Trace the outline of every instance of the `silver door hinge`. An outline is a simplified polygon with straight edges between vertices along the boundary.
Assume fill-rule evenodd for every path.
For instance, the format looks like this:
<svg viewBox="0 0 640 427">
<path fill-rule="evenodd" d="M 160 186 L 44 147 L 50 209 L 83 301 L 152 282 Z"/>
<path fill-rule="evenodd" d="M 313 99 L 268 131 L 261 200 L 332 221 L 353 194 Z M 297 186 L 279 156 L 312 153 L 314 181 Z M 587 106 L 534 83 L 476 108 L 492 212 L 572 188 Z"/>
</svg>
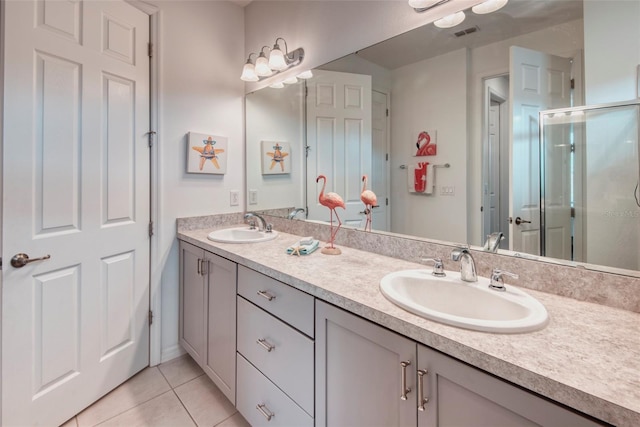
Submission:
<svg viewBox="0 0 640 427">
<path fill-rule="evenodd" d="M 148 316 L 148 322 L 149 326 L 151 326 L 153 322 L 153 312 L 150 310 L 149 309 Z"/>
<path fill-rule="evenodd" d="M 148 138 L 148 146 L 151 148 L 153 146 L 154 138 L 157 133 L 154 131 L 150 131 L 146 133 L 146 134 Z"/>
<path fill-rule="evenodd" d="M 390 205 L 389 204 L 389 200 L 387 197 L 385 200 L 386 206 Z"/>
<path fill-rule="evenodd" d="M 570 80 L 570 87 L 571 89 L 575 89 L 575 80 L 576 79 L 572 78 Z"/>
<path fill-rule="evenodd" d="M 148 57 L 153 57 L 153 47 L 152 43 L 148 43 Z"/>
<path fill-rule="evenodd" d="M 305 156 L 307 157 L 309 156 L 309 152 L 311 148 L 309 145 L 306 145 L 305 148 Z"/>
<path fill-rule="evenodd" d="M 148 227 L 148 233 L 149 237 L 152 237 L 154 234 L 154 225 L 153 221 L 150 221 Z"/>
<path fill-rule="evenodd" d="M 386 117 L 389 117 L 389 110 L 387 107 L 386 112 Z"/>
</svg>

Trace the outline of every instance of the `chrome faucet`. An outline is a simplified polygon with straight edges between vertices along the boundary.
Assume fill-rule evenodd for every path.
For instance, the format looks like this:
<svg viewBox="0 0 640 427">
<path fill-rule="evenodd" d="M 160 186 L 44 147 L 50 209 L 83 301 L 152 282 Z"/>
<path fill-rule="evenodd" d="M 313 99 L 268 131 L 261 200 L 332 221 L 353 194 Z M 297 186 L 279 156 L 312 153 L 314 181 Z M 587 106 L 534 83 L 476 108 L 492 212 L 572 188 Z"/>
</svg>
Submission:
<svg viewBox="0 0 640 427">
<path fill-rule="evenodd" d="M 461 280 L 469 282 L 477 282 L 477 277 L 474 259 L 471 254 L 467 248 L 457 247 L 451 253 L 451 259 L 454 261 L 460 261 Z"/>
<path fill-rule="evenodd" d="M 288 214 L 288 219 L 294 219 L 297 215 L 297 214 L 302 212 L 306 212 L 307 211 L 303 208 L 297 208 Z"/>
<path fill-rule="evenodd" d="M 431 274 L 434 276 L 439 277 L 445 277 L 446 275 L 443 264 L 442 259 L 437 257 L 433 257 L 435 258 L 424 258 L 420 260 L 423 262 L 433 262 L 434 265 L 433 270 Z"/>
<path fill-rule="evenodd" d="M 488 251 L 496 254 L 501 241 L 505 238 L 503 233 L 498 231 L 487 235 L 487 239 L 484 246 L 484 249 Z"/>
<path fill-rule="evenodd" d="M 261 216 L 255 213 L 254 213 L 249 212 L 244 215 L 244 220 L 250 220 L 249 223 L 251 228 L 255 228 L 255 221 L 253 221 L 249 219 L 253 218 L 258 219 L 261 227 L 257 227 L 259 231 L 263 231 L 269 233 L 272 231 L 272 225 L 267 223 L 265 219 Z"/>
</svg>

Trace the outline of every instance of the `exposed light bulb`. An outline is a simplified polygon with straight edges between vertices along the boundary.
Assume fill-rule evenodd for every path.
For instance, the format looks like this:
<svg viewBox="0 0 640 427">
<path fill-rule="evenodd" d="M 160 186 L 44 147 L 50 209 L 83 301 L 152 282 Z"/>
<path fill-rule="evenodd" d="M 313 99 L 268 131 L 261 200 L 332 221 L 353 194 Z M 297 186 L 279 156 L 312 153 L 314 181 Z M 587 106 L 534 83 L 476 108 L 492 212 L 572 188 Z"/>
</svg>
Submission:
<svg viewBox="0 0 640 427">
<path fill-rule="evenodd" d="M 427 8 L 434 5 L 440 1 L 441 0 L 409 0 L 408 2 L 410 7 L 411 6 L 415 9 L 422 9 Z"/>
<path fill-rule="evenodd" d="M 278 89 L 283 88 L 284 88 L 284 86 L 283 82 L 276 82 L 278 83 L 271 84 L 269 87 Z"/>
<path fill-rule="evenodd" d="M 488 0 L 472 7 L 472 11 L 477 14 L 486 14 L 494 12 L 500 9 L 505 6 L 508 2 L 508 0 Z"/>
<path fill-rule="evenodd" d="M 258 76 L 264 76 L 262 77 L 270 76 L 274 73 L 273 72 L 270 67 L 269 67 L 267 58 L 265 57 L 263 52 L 262 51 L 256 61 L 255 67 L 255 71 Z"/>
<path fill-rule="evenodd" d="M 462 23 L 465 19 L 465 14 L 463 11 L 459 11 L 459 12 L 446 16 L 434 22 L 434 26 L 441 28 L 451 28 Z"/>
<path fill-rule="evenodd" d="M 255 71 L 255 67 L 252 61 L 248 60 L 246 64 L 244 65 L 241 77 L 240 76 L 241 80 L 249 82 L 254 82 L 259 80 L 259 78 Z"/>
<path fill-rule="evenodd" d="M 307 70 L 297 75 L 297 78 L 304 79 L 308 79 L 313 77 L 313 74 L 311 70 Z"/>
<path fill-rule="evenodd" d="M 269 68 L 273 70 L 281 71 L 289 67 L 288 66 L 286 60 L 283 53 L 280 49 L 278 44 L 275 44 L 273 48 L 270 53 L 268 63 Z"/>
<path fill-rule="evenodd" d="M 283 81 L 284 84 L 296 84 L 298 81 L 298 79 L 294 76 L 288 78 Z"/>
</svg>

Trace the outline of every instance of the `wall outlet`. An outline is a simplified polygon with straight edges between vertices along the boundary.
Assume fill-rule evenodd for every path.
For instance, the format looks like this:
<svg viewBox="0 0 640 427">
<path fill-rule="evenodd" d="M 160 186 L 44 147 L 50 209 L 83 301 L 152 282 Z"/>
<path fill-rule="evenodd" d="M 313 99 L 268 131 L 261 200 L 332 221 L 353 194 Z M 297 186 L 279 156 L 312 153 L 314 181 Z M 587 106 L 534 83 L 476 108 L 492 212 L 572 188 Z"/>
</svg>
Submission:
<svg viewBox="0 0 640 427">
<path fill-rule="evenodd" d="M 248 199 L 249 197 L 249 204 L 252 205 L 256 205 L 258 202 L 258 191 L 256 190 L 249 190 Z"/>
<path fill-rule="evenodd" d="M 230 192 L 230 206 L 238 206 L 239 204 L 239 196 L 240 198 L 239 191 L 237 190 L 233 190 L 231 191 Z"/>
</svg>

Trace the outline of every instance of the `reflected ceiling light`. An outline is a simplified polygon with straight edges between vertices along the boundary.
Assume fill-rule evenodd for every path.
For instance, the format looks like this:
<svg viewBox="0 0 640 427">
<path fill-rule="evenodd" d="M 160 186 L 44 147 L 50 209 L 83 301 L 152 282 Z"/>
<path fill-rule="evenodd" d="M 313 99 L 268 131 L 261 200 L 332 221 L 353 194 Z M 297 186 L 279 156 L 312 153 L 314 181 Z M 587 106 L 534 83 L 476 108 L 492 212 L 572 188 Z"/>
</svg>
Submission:
<svg viewBox="0 0 640 427">
<path fill-rule="evenodd" d="M 256 74 L 254 62 L 251 59 L 251 55 L 255 55 L 255 53 L 251 53 L 248 58 L 243 68 L 242 74 L 240 78 L 244 81 L 253 82 L 260 80 L 257 74 Z"/>
<path fill-rule="evenodd" d="M 465 19 L 465 14 L 463 11 L 459 11 L 459 12 L 446 16 L 434 22 L 434 26 L 441 28 L 451 28 L 462 23 Z"/>
<path fill-rule="evenodd" d="M 261 77 L 267 77 L 272 75 L 273 73 L 272 69 L 269 67 L 269 63 L 267 58 L 264 53 L 264 49 L 267 48 L 268 50 L 268 46 L 264 46 L 260 52 L 255 64 L 255 70 L 257 75 Z"/>
<path fill-rule="evenodd" d="M 488 0 L 472 7 L 472 11 L 477 14 L 486 14 L 494 12 L 500 9 L 505 6 L 508 2 L 508 0 Z"/>
<path fill-rule="evenodd" d="M 251 55 L 256 55 L 255 53 L 251 53 L 243 69 L 241 79 L 245 81 L 258 81 L 269 77 L 296 66 L 303 62 L 304 56 L 304 48 L 297 48 L 289 53 L 286 40 L 278 36 L 273 46 L 269 51 L 267 56 L 264 51 L 270 47 L 264 45 L 253 64 L 251 60 Z M 284 53 L 280 48 L 279 41 L 283 41 L 285 48 Z"/>
<path fill-rule="evenodd" d="M 302 79 L 309 79 L 313 77 L 313 74 L 311 70 L 307 70 L 297 75 L 297 78 Z"/>
<path fill-rule="evenodd" d="M 271 84 L 269 87 L 278 89 L 283 88 L 284 88 L 284 86 L 283 82 L 276 82 L 278 83 Z"/>
<path fill-rule="evenodd" d="M 298 81 L 297 77 L 293 76 L 288 78 L 283 81 L 284 84 L 296 84 Z"/>
<path fill-rule="evenodd" d="M 424 12 L 442 4 L 443 4 L 448 2 L 452 0 L 408 0 L 409 6 L 411 6 L 415 11 L 419 13 Z"/>
</svg>

